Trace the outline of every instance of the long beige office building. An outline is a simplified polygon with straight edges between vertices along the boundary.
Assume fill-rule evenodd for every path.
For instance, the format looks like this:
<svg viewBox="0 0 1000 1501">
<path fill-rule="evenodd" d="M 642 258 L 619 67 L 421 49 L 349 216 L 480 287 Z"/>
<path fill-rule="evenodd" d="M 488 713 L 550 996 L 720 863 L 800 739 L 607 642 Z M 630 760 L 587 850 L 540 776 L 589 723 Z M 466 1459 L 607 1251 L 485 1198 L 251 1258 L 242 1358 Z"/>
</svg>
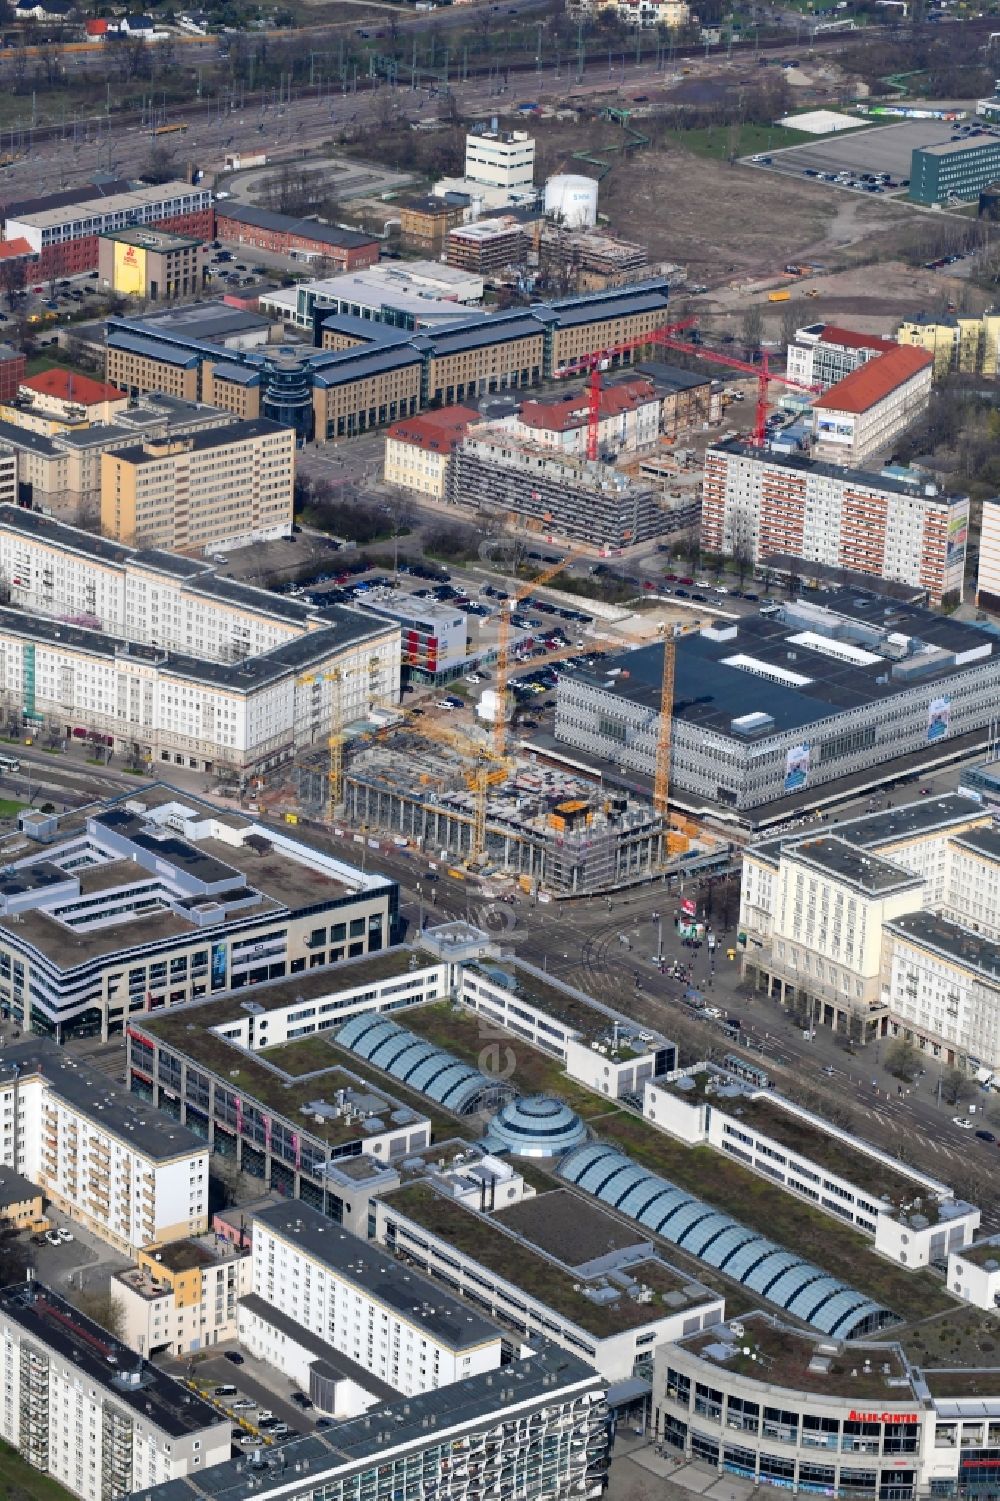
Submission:
<svg viewBox="0 0 1000 1501">
<path fill-rule="evenodd" d="M 182 437 L 148 441 L 138 446 L 101 455 L 101 524 L 104 535 L 118 540 L 187 553 L 244 545 L 292 533 L 295 436 L 293 430 L 266 419 L 259 418 Z"/>
</svg>

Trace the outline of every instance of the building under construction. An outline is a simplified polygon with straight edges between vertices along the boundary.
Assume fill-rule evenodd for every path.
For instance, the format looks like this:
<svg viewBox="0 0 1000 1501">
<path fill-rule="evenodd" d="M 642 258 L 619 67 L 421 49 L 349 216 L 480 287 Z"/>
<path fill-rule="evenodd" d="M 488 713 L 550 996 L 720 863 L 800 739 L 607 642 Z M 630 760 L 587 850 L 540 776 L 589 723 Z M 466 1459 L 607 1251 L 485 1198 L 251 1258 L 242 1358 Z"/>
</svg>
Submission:
<svg viewBox="0 0 1000 1501">
<path fill-rule="evenodd" d="M 668 834 L 650 802 L 622 792 L 611 793 L 565 770 L 521 760 L 488 788 L 485 871 L 501 872 L 542 885 L 556 894 L 599 891 L 631 881 L 663 864 Z M 343 792 L 346 818 L 357 826 L 409 839 L 432 857 L 459 862 L 472 851 L 475 800 L 468 761 L 441 744 L 430 743 L 410 731 L 400 731 L 392 740 L 358 752 L 344 771 Z M 680 852 L 678 834 L 669 835 L 671 854 Z"/>
</svg>

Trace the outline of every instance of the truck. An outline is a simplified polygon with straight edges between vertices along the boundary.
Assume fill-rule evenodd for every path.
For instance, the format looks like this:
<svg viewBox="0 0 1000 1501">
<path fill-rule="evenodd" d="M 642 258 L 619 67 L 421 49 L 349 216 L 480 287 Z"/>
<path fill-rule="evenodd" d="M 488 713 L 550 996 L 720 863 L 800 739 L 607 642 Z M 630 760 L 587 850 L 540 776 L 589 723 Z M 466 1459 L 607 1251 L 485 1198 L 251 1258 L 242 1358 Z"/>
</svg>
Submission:
<svg viewBox="0 0 1000 1501">
<path fill-rule="evenodd" d="M 783 289 L 768 292 L 768 302 L 782 302 L 790 299 L 790 293 L 788 289 Z"/>
</svg>

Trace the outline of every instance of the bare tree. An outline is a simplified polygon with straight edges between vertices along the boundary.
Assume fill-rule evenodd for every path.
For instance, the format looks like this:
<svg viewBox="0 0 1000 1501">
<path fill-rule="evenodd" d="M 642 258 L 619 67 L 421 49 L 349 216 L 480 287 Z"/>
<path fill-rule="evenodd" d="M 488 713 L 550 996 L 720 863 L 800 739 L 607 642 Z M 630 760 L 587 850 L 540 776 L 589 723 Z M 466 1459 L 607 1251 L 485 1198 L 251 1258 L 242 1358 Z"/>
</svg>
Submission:
<svg viewBox="0 0 1000 1501">
<path fill-rule="evenodd" d="M 752 360 L 760 351 L 763 338 L 763 318 L 761 308 L 754 304 L 747 307 L 743 316 L 741 336 L 744 349 L 747 358 Z"/>
</svg>

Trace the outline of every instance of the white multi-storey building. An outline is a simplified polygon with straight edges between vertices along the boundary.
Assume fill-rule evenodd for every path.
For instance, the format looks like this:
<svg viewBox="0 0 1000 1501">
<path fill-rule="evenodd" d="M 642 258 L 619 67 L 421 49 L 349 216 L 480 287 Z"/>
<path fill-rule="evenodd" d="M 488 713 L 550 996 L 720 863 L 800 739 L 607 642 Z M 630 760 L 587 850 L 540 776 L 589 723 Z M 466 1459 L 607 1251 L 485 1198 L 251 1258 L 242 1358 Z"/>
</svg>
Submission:
<svg viewBox="0 0 1000 1501">
<path fill-rule="evenodd" d="M 794 341 L 787 343 L 786 372 L 790 379 L 806 386 L 817 385 L 825 390 L 871 360 L 896 348 L 895 341 L 833 325 L 815 324 L 796 330 Z"/>
<path fill-rule="evenodd" d="M 964 495 L 939 493 L 936 486 L 898 477 L 848 469 L 731 440 L 707 449 L 702 496 L 702 540 L 714 552 L 742 555 L 759 563 L 774 555 L 800 559 L 803 574 L 811 562 L 907 583 L 926 590 L 931 602 L 938 605 L 946 594 L 962 597 L 970 499 Z"/>
<path fill-rule="evenodd" d="M 253 1218 L 253 1291 L 280 1313 L 284 1313 L 406 1396 L 430 1391 L 501 1367 L 501 1330 L 432 1283 L 402 1267 L 301 1200 L 263 1210 Z"/>
<path fill-rule="evenodd" d="M 137 1253 L 136 1264 L 114 1274 L 110 1294 L 121 1310 L 123 1340 L 145 1357 L 162 1352 L 178 1356 L 205 1349 L 236 1337 L 238 1299 L 250 1290 L 252 1265 L 249 1250 L 233 1245 L 228 1239 L 210 1234 L 152 1246 Z"/>
<path fill-rule="evenodd" d="M 0 610 L 0 694 L 30 722 L 49 721 L 64 735 L 96 733 L 129 757 L 213 771 L 228 767 L 240 774 L 273 766 L 300 749 L 326 739 L 333 726 L 364 717 L 374 704 L 394 703 L 399 693 L 400 649 L 399 625 L 335 605 L 323 611 L 215 576 L 213 569 L 190 558 L 149 549 L 136 551 L 14 506 L 0 507 L 0 575 L 9 585 L 11 606 Z"/>
<path fill-rule="evenodd" d="M 107 1501 L 206 1470 L 230 1458 L 232 1422 L 199 1397 L 137 1355 L 43 1284 L 31 1280 L 0 1290 L 0 1371 L 5 1396 L 0 1409 L 0 1435 L 35 1469 L 51 1477 L 83 1501 Z"/>
<path fill-rule="evenodd" d="M 124 1253 L 132 1255 L 145 1246 L 201 1233 L 207 1228 L 208 1192 L 208 1147 L 193 1131 L 114 1087 L 107 1077 L 74 1060 L 47 1039 L 23 1039 L 5 1046 L 0 1081 L 3 1115 L 0 1160 L 37 1183 L 54 1206 Z"/>
<path fill-rule="evenodd" d="M 525 132 L 469 132 L 466 137 L 465 177 L 470 182 L 516 194 L 533 186 L 534 174 L 535 140 Z"/>
<path fill-rule="evenodd" d="M 1000 1076 L 1000 944 L 933 913 L 922 911 L 902 915 L 886 925 L 883 936 L 882 1001 L 890 1019 L 892 1032 L 953 1067 Z"/>
<path fill-rule="evenodd" d="M 977 581 L 977 603 L 983 608 L 995 611 L 1000 608 L 1000 501 L 984 501 L 981 510 L 981 520 L 979 562 Z"/>
</svg>

